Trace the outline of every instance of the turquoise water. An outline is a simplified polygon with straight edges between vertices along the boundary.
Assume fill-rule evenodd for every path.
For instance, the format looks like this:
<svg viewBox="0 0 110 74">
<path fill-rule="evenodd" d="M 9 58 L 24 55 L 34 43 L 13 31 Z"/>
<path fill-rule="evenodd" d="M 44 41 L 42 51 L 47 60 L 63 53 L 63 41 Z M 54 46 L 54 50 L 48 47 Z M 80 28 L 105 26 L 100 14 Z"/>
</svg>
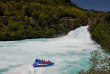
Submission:
<svg viewBox="0 0 110 74">
<path fill-rule="evenodd" d="M 72 31 L 69 32 L 68 35 L 62 37 L 56 38 L 52 38 L 46 39 L 48 38 L 36 39 L 30 39 L 18 41 L 5 41 L 7 42 L 1 41 L 0 44 L 0 74 L 76 74 L 77 72 L 78 71 L 82 69 L 82 68 L 86 70 L 88 68 L 89 64 L 88 65 L 90 54 L 90 52 L 94 50 L 100 49 L 100 45 L 91 40 L 89 32 L 87 30 L 87 26 L 82 26 L 84 27 L 77 28 L 76 30 Z M 48 60 L 50 60 L 56 64 L 54 66 L 38 68 L 33 68 L 32 64 L 36 58 Z"/>
</svg>

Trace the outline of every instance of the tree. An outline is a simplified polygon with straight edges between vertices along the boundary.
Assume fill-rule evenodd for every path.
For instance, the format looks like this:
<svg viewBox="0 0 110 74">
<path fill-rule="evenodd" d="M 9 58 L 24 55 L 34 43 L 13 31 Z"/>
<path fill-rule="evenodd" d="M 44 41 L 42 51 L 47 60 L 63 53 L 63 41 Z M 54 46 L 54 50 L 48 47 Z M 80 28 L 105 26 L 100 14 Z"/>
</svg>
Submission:
<svg viewBox="0 0 110 74">
<path fill-rule="evenodd" d="M 110 54 L 108 53 L 109 54 L 105 53 L 102 53 L 104 52 L 97 50 L 95 50 L 91 52 L 90 65 L 89 69 L 86 71 L 84 71 L 83 69 L 77 73 L 80 74 L 109 74 L 110 72 L 110 56 L 109 58 Z"/>
</svg>

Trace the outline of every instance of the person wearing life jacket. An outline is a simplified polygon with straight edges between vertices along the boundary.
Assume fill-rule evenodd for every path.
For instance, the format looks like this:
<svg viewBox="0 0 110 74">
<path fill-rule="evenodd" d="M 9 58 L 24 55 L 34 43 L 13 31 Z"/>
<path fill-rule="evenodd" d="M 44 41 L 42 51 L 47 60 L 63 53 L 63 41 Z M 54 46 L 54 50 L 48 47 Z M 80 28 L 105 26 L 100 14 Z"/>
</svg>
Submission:
<svg viewBox="0 0 110 74">
<path fill-rule="evenodd" d="M 41 60 L 41 63 L 43 63 L 43 60 Z"/>
<path fill-rule="evenodd" d="M 45 64 L 45 60 L 44 59 L 43 64 Z"/>
<path fill-rule="evenodd" d="M 48 59 L 47 64 L 50 64 L 50 61 Z"/>
<path fill-rule="evenodd" d="M 37 62 L 38 60 L 39 59 L 34 60 Z"/>
<path fill-rule="evenodd" d="M 47 63 L 44 59 L 44 63 L 47 64 Z"/>
<path fill-rule="evenodd" d="M 39 58 L 39 63 L 43 63 L 42 62 Z"/>
</svg>

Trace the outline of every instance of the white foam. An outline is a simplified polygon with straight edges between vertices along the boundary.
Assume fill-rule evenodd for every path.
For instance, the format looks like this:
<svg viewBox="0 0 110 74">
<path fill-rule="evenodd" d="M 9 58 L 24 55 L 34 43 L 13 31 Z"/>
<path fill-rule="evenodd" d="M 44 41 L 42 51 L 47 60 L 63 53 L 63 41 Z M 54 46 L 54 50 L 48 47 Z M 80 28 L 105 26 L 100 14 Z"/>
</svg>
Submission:
<svg viewBox="0 0 110 74">
<path fill-rule="evenodd" d="M 52 73 L 55 74 L 56 72 L 54 72 L 55 66 L 51 66 L 51 67 L 37 67 L 35 68 L 32 66 L 32 63 L 26 63 L 23 65 L 13 68 L 8 71 L 3 73 L 3 74 L 49 74 Z M 54 73 L 53 72 L 54 72 Z"/>
<path fill-rule="evenodd" d="M 84 64 L 84 63 L 86 64 L 88 58 L 91 51 L 98 49 L 99 45 L 95 44 L 96 43 L 92 40 L 91 40 L 89 32 L 87 30 L 87 26 L 85 26 L 83 27 L 77 28 L 76 30 L 72 31 L 69 32 L 67 36 L 62 37 L 58 38 L 44 39 L 33 39 L 20 41 L 4 42 L 0 42 L 0 43 L 2 47 L 0 47 L 0 54 L 2 57 L 0 56 L 0 65 L 3 64 L 1 65 L 7 68 L 9 65 L 13 66 L 17 66 L 12 68 L 10 67 L 9 71 L 2 73 L 5 74 L 62 74 L 64 72 L 63 68 L 69 65 L 73 65 L 72 68 L 76 66 L 76 68 L 74 69 L 80 68 L 78 67 L 80 63 Z M 41 68 L 33 68 L 32 64 L 36 58 L 45 59 L 53 61 L 55 64 L 54 66 Z M 65 71 L 69 71 L 70 70 L 69 68 Z M 18 66 L 19 64 L 23 64 L 19 66 Z M 72 69 L 74 70 L 72 71 L 76 71 L 77 70 Z M 27 63 L 27 62 L 31 62 L 32 63 Z M 85 59 L 87 60 L 83 60 L 84 59 Z M 0 68 L 1 70 L 1 66 Z"/>
</svg>

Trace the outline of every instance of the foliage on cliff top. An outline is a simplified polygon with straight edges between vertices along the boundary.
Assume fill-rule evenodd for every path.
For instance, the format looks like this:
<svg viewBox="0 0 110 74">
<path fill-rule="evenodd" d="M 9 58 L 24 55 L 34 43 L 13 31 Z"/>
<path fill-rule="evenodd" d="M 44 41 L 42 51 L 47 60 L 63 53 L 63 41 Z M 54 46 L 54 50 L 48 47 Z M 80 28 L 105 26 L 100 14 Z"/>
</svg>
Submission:
<svg viewBox="0 0 110 74">
<path fill-rule="evenodd" d="M 90 27 L 90 31 L 94 40 L 95 40 L 99 43 L 100 43 L 103 49 L 110 50 L 110 13 L 103 13 L 105 12 L 99 14 L 98 12 L 97 17 L 94 18 L 95 23 L 91 24 Z"/>
<path fill-rule="evenodd" d="M 86 13 L 80 9 L 75 7 L 69 0 L 1 0 L 0 3 L 0 16 L 5 16 L 5 18 L 0 18 L 0 40 L 15 40 L 31 38 L 35 38 L 56 37 L 58 35 L 63 34 L 67 34 L 69 31 L 74 29 L 80 25 L 84 25 L 87 24 L 87 20 Z M 60 19 L 64 18 L 67 17 L 71 17 L 79 25 L 75 24 L 70 25 L 74 27 L 70 28 L 72 27 L 66 27 L 65 24 L 61 23 L 60 24 Z"/>
</svg>

